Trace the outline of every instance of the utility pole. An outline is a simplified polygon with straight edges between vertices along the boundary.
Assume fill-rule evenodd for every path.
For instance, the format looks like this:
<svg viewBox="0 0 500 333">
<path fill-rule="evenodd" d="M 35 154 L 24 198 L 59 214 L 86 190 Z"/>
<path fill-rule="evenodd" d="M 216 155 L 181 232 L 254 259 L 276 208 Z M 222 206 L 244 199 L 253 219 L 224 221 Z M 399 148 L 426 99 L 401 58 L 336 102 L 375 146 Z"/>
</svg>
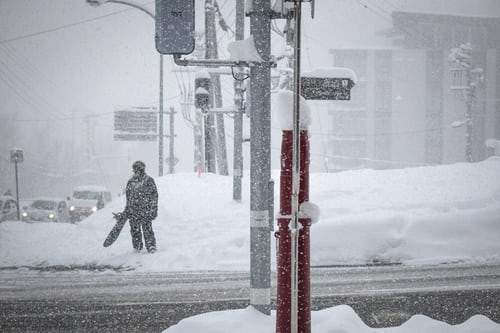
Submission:
<svg viewBox="0 0 500 333">
<path fill-rule="evenodd" d="M 212 173 L 216 173 L 216 162 L 215 158 L 216 142 L 214 114 L 209 113 L 204 116 L 204 124 L 205 156 L 205 172 Z M 213 44 L 215 41 L 208 36 L 210 36 L 209 32 L 214 30 L 212 25 L 210 23 L 210 16 L 212 16 L 212 20 L 214 20 L 214 11 L 209 9 L 212 7 L 213 9 L 212 0 L 205 0 L 205 58 L 210 60 L 213 50 L 214 46 L 209 44 Z"/>
<path fill-rule="evenodd" d="M 242 184 L 243 162 L 243 129 L 244 95 L 243 82 L 240 80 L 234 80 L 234 102 L 235 106 L 234 123 L 234 131 L 233 164 L 233 200 L 237 201 L 241 201 L 242 197 Z M 235 21 L 235 40 L 244 40 L 244 23 L 245 19 L 244 14 L 244 0 L 236 0 Z M 237 71 L 237 75 L 242 71 L 238 69 Z"/>
<path fill-rule="evenodd" d="M 270 314 L 270 236 L 272 221 L 270 214 L 271 203 L 269 194 L 271 177 L 270 162 L 271 117 L 270 112 L 270 67 L 269 63 L 270 57 L 270 31 L 271 9 L 270 0 L 253 0 L 252 10 L 249 14 L 250 18 L 250 33 L 254 36 L 255 46 L 260 56 L 264 62 L 254 64 L 250 69 L 251 110 L 250 115 L 251 136 L 250 140 L 251 154 L 251 163 L 250 181 L 251 187 L 250 202 L 250 304 L 259 311 L 266 314 Z"/>
<path fill-rule="evenodd" d="M 205 0 L 205 19 L 206 59 L 216 59 L 218 58 L 216 26 L 215 25 L 215 0 Z M 217 145 L 215 151 L 219 174 L 224 175 L 228 175 L 227 156 L 225 139 L 224 114 L 216 114 L 215 118 L 217 129 L 216 133 L 217 137 L 213 136 Z M 222 99 L 220 77 L 218 74 L 211 74 L 213 90 L 213 97 L 215 102 L 214 104 L 216 108 L 222 108 Z M 213 122 L 213 115 L 207 115 L 207 117 L 211 117 Z"/>
</svg>

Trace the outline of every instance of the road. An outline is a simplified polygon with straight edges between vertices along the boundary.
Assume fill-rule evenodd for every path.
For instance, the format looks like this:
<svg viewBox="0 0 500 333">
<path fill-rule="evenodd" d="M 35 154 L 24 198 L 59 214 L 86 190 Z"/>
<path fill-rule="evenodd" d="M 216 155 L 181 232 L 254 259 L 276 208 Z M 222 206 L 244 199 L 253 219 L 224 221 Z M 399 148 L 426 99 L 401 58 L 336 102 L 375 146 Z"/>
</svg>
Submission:
<svg viewBox="0 0 500 333">
<path fill-rule="evenodd" d="M 160 332 L 184 318 L 200 313 L 248 306 L 249 284 L 248 272 L 194 272 L 160 273 L 63 271 L 0 270 L 0 332 L 48 331 L 85 332 L 97 331 L 138 332 Z M 315 310 L 342 304 L 349 304 L 367 324 L 373 327 L 382 327 L 399 325 L 415 314 L 422 314 L 454 324 L 462 322 L 475 314 L 483 314 L 500 323 L 500 265 L 480 265 L 474 266 L 457 264 L 434 266 L 399 266 L 316 268 L 312 270 L 312 303 Z"/>
</svg>

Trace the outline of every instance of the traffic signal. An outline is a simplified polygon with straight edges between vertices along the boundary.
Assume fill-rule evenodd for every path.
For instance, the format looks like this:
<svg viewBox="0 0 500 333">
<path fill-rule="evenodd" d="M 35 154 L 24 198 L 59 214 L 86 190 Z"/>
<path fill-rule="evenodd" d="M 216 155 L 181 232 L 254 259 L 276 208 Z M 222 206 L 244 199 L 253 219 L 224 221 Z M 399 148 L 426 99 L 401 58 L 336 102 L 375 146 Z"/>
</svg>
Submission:
<svg viewBox="0 0 500 333">
<path fill-rule="evenodd" d="M 212 83 L 210 75 L 206 72 L 199 72 L 195 79 L 195 107 L 203 111 L 207 111 L 209 109 L 213 107 L 213 100 L 211 96 L 212 87 Z"/>
<path fill-rule="evenodd" d="M 156 0 L 155 5 L 155 24 L 156 32 L 155 37 L 156 47 L 159 53 L 164 54 L 189 54 L 193 52 L 195 45 L 194 35 L 195 25 L 195 7 L 194 0 Z"/>
</svg>

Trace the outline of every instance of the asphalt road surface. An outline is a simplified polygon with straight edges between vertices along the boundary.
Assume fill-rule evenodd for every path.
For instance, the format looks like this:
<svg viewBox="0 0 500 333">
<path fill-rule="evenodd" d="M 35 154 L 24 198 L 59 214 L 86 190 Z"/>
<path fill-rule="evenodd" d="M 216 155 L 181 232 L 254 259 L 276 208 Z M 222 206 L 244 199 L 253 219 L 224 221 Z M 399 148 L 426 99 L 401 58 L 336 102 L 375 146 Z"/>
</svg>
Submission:
<svg viewBox="0 0 500 333">
<path fill-rule="evenodd" d="M 205 312 L 246 307 L 249 303 L 249 273 L 233 272 L 202 272 L 152 273 L 81 271 L 37 271 L 25 269 L 0 271 L 0 332 L 48 332 L 53 331 L 76 332 L 160 332 L 184 318 Z M 441 265 L 411 267 L 405 266 L 316 268 L 312 270 L 312 307 L 316 310 L 341 304 L 348 304 L 354 309 L 365 323 L 373 327 L 383 327 L 399 325 L 415 314 L 421 314 L 453 324 L 461 323 L 476 314 L 482 314 L 500 323 L 500 265 Z"/>
</svg>

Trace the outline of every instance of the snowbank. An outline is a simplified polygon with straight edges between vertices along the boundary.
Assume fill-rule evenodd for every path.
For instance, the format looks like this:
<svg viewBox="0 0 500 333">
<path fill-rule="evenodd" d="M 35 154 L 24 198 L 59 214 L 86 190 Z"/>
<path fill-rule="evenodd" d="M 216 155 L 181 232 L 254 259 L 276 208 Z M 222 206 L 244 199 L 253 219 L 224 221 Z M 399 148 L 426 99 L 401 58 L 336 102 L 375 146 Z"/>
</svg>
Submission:
<svg viewBox="0 0 500 333">
<path fill-rule="evenodd" d="M 318 205 L 321 211 L 320 221 L 311 229 L 312 265 L 347 264 L 359 264 L 383 261 L 393 261 L 415 264 L 429 264 L 460 261 L 500 261 L 500 180 L 500 157 L 493 157 L 483 162 L 392 170 L 361 170 L 336 173 L 311 175 L 311 201 Z M 103 248 L 102 243 L 114 223 L 111 212 L 123 211 L 124 197 L 113 201 L 110 205 L 78 224 L 8 222 L 0 223 L 0 267 L 39 266 L 102 266 L 125 267 L 142 271 L 217 270 L 249 270 L 249 177 L 244 177 L 243 202 L 232 202 L 232 178 L 208 174 L 175 174 L 156 179 L 159 190 L 160 206 L 158 218 L 153 223 L 159 250 L 153 255 L 133 252 L 127 224 L 115 244 L 108 248 Z M 279 203 L 279 189 L 277 185 L 275 203 Z M 279 185 L 279 173 L 274 172 L 274 179 Z M 272 252 L 276 247 L 273 239 Z"/>
<path fill-rule="evenodd" d="M 467 333 L 471 332 L 484 333 L 495 333 L 499 331 L 500 325 L 481 315 L 476 315 L 460 325 L 450 325 L 422 315 L 416 315 L 400 326 L 396 327 L 375 329 L 365 325 L 352 308 L 346 305 L 342 305 L 331 308 L 312 312 L 312 322 L 311 331 L 315 333 L 398 333 L 420 333 L 424 332 L 441 333 Z M 206 313 L 185 319 L 164 331 L 164 333 L 191 333 L 195 332 L 216 333 L 234 332 L 245 333 L 270 333 L 275 332 L 275 311 L 268 317 L 250 307 L 245 309 Z"/>
</svg>

